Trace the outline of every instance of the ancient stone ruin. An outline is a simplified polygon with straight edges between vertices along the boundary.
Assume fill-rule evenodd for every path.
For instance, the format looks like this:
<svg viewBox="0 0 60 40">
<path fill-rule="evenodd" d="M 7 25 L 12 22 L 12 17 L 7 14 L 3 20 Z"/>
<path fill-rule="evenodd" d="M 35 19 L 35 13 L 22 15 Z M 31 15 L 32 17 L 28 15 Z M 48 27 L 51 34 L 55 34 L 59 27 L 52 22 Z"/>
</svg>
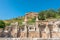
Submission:
<svg viewBox="0 0 60 40">
<path fill-rule="evenodd" d="M 6 37 L 19 38 L 60 38 L 60 20 L 50 21 L 40 21 L 38 20 L 38 16 L 34 16 L 36 17 L 35 23 L 30 25 L 31 24 L 26 23 L 28 22 L 28 16 L 25 16 L 25 19 L 22 26 L 21 25 L 20 27 L 18 22 L 14 23 L 10 23 L 12 24 L 10 26 L 6 26 L 6 28 L 2 31 L 0 33 L 1 34 L 0 37 L 5 37 L 8 38 Z M 27 15 L 28 15 L 28 14 L 27 13 Z M 36 14 L 35 13 L 35 15 L 36 15 Z"/>
</svg>

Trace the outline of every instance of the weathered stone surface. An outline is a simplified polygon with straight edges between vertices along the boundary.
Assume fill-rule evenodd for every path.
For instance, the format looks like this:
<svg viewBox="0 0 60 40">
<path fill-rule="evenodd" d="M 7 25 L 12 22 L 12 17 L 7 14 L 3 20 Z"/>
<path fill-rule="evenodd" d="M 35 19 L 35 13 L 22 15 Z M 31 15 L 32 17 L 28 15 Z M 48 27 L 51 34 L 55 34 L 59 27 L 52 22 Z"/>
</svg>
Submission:
<svg viewBox="0 0 60 40">
<path fill-rule="evenodd" d="M 39 38 L 39 33 L 35 31 L 31 31 L 30 33 L 29 31 L 29 37 L 32 38 Z"/>
<path fill-rule="evenodd" d="M 19 33 L 21 34 L 20 37 L 21 38 L 26 38 L 26 34 L 28 33 L 23 32 Z"/>
</svg>

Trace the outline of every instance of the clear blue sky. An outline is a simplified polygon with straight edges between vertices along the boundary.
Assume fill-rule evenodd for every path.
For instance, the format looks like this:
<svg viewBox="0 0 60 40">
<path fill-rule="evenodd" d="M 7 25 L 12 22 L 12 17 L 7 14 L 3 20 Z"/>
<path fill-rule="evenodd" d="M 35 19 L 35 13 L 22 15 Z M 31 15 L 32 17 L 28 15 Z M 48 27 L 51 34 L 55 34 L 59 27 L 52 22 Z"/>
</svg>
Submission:
<svg viewBox="0 0 60 40">
<path fill-rule="evenodd" d="M 37 12 L 38 12 L 42 10 L 46 10 L 51 8 L 55 9 L 60 8 L 60 0 L 0 0 L 0 19 L 5 20 L 6 19 L 10 19 L 16 17 L 25 15 L 26 12 L 32 12 L 30 11 Z"/>
</svg>

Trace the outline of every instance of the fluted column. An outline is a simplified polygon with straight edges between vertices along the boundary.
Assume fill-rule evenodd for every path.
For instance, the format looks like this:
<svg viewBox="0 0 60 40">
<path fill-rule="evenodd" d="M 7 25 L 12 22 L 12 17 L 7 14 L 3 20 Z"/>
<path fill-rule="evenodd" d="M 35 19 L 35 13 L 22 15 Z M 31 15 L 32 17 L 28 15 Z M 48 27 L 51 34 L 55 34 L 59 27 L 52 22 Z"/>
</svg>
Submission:
<svg viewBox="0 0 60 40">
<path fill-rule="evenodd" d="M 36 31 L 39 32 L 38 23 L 39 19 L 38 21 L 38 17 L 36 17 Z"/>
<path fill-rule="evenodd" d="M 46 32 L 47 36 L 48 39 L 49 37 L 49 33 L 48 22 L 46 22 L 46 26 L 44 31 Z"/>
<path fill-rule="evenodd" d="M 27 16 L 25 16 L 24 24 L 25 26 L 24 27 L 26 33 L 27 30 Z"/>
</svg>

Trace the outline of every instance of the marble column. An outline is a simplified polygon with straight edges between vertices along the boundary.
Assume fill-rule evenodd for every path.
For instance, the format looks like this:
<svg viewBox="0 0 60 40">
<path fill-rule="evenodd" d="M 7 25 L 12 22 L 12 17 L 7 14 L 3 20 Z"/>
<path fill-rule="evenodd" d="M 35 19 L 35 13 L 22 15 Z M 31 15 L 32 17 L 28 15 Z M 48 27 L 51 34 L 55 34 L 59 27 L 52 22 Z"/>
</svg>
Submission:
<svg viewBox="0 0 60 40">
<path fill-rule="evenodd" d="M 25 26 L 24 27 L 26 33 L 27 30 L 27 16 L 25 16 L 24 24 Z"/>
<path fill-rule="evenodd" d="M 48 22 L 46 22 L 46 25 L 45 30 L 44 30 L 47 35 L 46 35 L 48 39 L 50 37 L 49 33 Z"/>
<path fill-rule="evenodd" d="M 39 19 L 38 21 L 38 17 L 36 17 L 36 31 L 39 32 L 38 23 Z"/>
</svg>

